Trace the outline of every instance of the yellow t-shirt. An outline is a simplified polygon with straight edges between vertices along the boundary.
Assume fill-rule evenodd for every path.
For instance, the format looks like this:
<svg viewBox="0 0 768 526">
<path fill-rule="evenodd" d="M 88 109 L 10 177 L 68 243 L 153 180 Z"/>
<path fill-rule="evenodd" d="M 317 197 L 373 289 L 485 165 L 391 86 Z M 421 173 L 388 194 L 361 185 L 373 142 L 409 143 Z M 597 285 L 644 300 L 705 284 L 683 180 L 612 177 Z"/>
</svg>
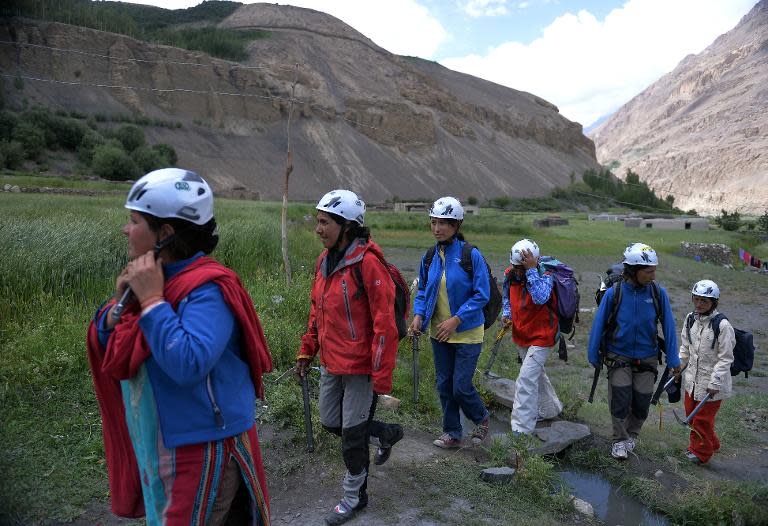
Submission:
<svg viewBox="0 0 768 526">
<path fill-rule="evenodd" d="M 444 252 L 444 248 L 440 247 L 438 253 L 443 263 L 443 270 L 439 287 L 434 311 L 430 321 L 430 336 L 436 334 L 438 325 L 452 316 L 447 291 Z M 482 343 L 484 338 L 484 328 L 482 324 L 474 328 L 460 332 L 456 332 L 448 339 L 447 343 L 456 343 L 471 344 Z"/>
</svg>

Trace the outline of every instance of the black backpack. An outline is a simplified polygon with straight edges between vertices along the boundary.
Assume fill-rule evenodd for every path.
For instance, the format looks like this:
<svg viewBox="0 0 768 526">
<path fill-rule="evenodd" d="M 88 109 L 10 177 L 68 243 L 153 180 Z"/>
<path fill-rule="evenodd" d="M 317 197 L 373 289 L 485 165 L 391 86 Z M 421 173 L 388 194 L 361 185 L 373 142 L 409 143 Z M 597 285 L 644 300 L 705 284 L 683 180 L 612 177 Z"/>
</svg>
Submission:
<svg viewBox="0 0 768 526">
<path fill-rule="evenodd" d="M 606 273 L 606 280 L 602 281 L 595 293 L 595 300 L 598 307 L 608 288 L 622 281 L 623 265 L 619 263 L 611 266 Z"/>
<path fill-rule="evenodd" d="M 490 328 L 496 321 L 501 311 L 502 305 L 502 298 L 497 281 L 490 267 L 481 252 L 487 270 L 490 288 L 490 296 L 489 300 L 483 308 L 484 322 L 484 330 Z M 460 265 L 472 280 L 474 275 L 474 271 L 472 263 L 471 254 L 472 249 L 477 247 L 467 242 L 465 242 L 462 248 L 462 252 L 460 261 Z M 432 246 L 426 252 L 424 256 L 424 263 L 427 276 L 436 252 L 436 246 Z"/>
<path fill-rule="evenodd" d="M 753 367 L 755 349 L 753 339 L 753 335 L 749 332 L 734 328 L 736 344 L 733 350 L 734 360 L 730 368 L 731 376 L 736 376 L 744 371 L 745 378 L 748 378 L 748 373 Z M 711 348 L 713 349 L 720 333 L 720 324 L 723 319 L 728 319 L 724 314 L 720 313 L 710 319 L 709 324 L 713 331 L 714 337 Z M 693 313 L 689 313 L 686 319 L 685 325 L 689 342 L 690 342 L 690 331 L 695 321 Z"/>
<path fill-rule="evenodd" d="M 616 329 L 618 309 L 620 305 L 623 287 L 622 286 L 623 280 L 619 274 L 619 278 L 612 281 L 613 295 L 613 304 L 605 324 L 604 334 L 610 334 Z M 661 306 L 660 293 L 660 286 L 655 281 L 651 281 L 651 287 L 652 297 L 656 315 L 655 320 L 657 327 L 659 323 L 663 323 L 664 316 L 664 312 Z M 664 338 L 657 334 L 657 339 L 659 351 L 659 363 L 661 363 L 661 354 L 664 349 Z M 602 292 L 599 296 L 596 292 L 596 299 L 598 306 L 607 290 L 602 291 L 598 290 L 598 292 Z M 609 280 L 613 277 L 610 273 Z"/>
<path fill-rule="evenodd" d="M 395 286 L 395 295 L 393 312 L 398 333 L 398 339 L 401 340 L 407 335 L 409 311 L 410 307 L 410 290 L 399 270 L 394 264 L 390 263 L 385 259 L 379 258 L 386 268 Z M 365 288 L 360 265 L 356 265 L 352 273 L 358 289 L 354 296 L 357 300 L 365 292 Z"/>
</svg>

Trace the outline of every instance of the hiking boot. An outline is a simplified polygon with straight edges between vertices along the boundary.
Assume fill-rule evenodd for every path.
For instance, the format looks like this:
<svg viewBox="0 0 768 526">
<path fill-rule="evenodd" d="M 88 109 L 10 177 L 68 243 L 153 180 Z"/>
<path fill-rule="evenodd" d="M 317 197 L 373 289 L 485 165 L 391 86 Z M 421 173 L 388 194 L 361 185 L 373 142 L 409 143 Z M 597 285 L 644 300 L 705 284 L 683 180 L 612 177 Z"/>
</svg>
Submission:
<svg viewBox="0 0 768 526">
<path fill-rule="evenodd" d="M 403 427 L 397 424 L 392 424 L 393 432 L 393 436 L 386 442 L 380 440 L 380 445 L 375 452 L 374 461 L 374 465 L 381 465 L 385 463 L 390 456 L 392 447 L 400 440 L 403 438 L 404 434 Z"/>
<path fill-rule="evenodd" d="M 618 441 L 613 444 L 611 454 L 613 458 L 621 460 L 625 460 L 628 456 L 626 442 L 624 441 Z"/>
<path fill-rule="evenodd" d="M 357 505 L 352 509 L 355 511 L 359 511 L 363 509 L 367 506 L 368 502 L 368 497 L 367 490 L 364 490 L 362 488 L 359 494 L 359 501 Z"/>
<path fill-rule="evenodd" d="M 624 441 L 627 453 L 632 453 L 635 448 L 637 444 L 637 442 L 635 438 L 631 437 Z"/>
<path fill-rule="evenodd" d="M 487 437 L 489 433 L 489 416 L 486 416 L 484 420 L 480 424 L 476 425 L 471 435 L 471 438 L 473 446 L 480 446 L 484 441 Z"/>
<path fill-rule="evenodd" d="M 458 448 L 461 447 L 461 439 L 457 439 L 452 437 L 446 432 L 437 439 L 433 441 L 433 444 L 438 447 L 446 449 Z"/>
<path fill-rule="evenodd" d="M 343 524 L 353 518 L 358 509 L 362 509 L 359 504 L 354 508 L 350 508 L 342 499 L 331 511 L 325 518 L 326 525 L 332 525 L 330 526 Z M 365 502 L 367 505 L 367 498 Z M 361 503 L 363 502 L 361 498 Z"/>
<path fill-rule="evenodd" d="M 703 463 L 699 457 L 689 450 L 686 450 L 685 453 L 686 459 L 695 464 L 701 464 Z"/>
</svg>

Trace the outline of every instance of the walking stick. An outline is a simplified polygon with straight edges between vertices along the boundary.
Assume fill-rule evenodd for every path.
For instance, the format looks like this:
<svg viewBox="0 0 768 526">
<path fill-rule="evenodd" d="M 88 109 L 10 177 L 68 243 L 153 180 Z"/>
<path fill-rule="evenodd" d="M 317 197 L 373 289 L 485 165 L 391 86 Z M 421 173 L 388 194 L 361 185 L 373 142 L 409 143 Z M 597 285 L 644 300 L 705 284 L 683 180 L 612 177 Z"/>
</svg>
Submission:
<svg viewBox="0 0 768 526">
<path fill-rule="evenodd" d="M 419 336 L 415 334 L 411 336 L 412 352 L 412 361 L 413 383 L 413 396 L 414 404 L 418 404 L 419 384 L 419 367 L 418 363 L 419 341 Z"/>
<path fill-rule="evenodd" d="M 504 336 L 509 329 L 510 325 L 504 325 L 500 330 L 497 335 L 489 358 L 484 372 L 484 376 L 489 376 L 493 363 L 494 363 L 501 345 Z"/>
<path fill-rule="evenodd" d="M 706 395 L 693 410 L 687 417 L 684 421 L 681 419 L 673 409 L 674 416 L 680 424 L 685 426 L 692 430 L 698 436 L 703 444 L 703 438 L 700 432 L 693 427 L 691 423 L 696 414 L 700 411 L 708 400 L 712 397 L 712 393 L 707 393 Z"/>
<path fill-rule="evenodd" d="M 304 418 L 306 438 L 306 451 L 310 453 L 314 451 L 314 444 L 313 429 L 311 415 L 311 410 L 309 396 L 308 378 L 309 370 L 307 370 L 301 378 L 302 393 L 304 412 Z"/>
</svg>

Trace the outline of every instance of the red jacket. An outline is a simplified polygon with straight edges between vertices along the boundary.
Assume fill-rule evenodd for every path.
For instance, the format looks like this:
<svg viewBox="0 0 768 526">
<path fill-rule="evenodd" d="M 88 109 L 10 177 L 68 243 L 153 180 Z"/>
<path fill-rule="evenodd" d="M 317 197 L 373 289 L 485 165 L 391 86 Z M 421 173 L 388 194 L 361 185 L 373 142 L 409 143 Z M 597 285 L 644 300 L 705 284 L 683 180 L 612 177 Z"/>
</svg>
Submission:
<svg viewBox="0 0 768 526">
<path fill-rule="evenodd" d="M 524 282 L 510 280 L 509 299 L 510 303 L 513 335 L 512 339 L 518 346 L 526 348 L 532 346 L 550 347 L 554 345 L 559 331 L 559 322 L 556 310 L 557 301 L 554 288 L 548 302 L 540 305 L 535 303 L 527 289 Z M 505 273 L 510 272 L 509 268 Z"/>
<path fill-rule="evenodd" d="M 381 394 L 390 393 L 392 382 L 392 372 L 395 366 L 398 338 L 394 315 L 395 286 L 382 260 L 383 254 L 379 246 L 371 240 L 355 239 L 335 269 L 325 269 L 327 250 L 320 255 L 316 264 L 316 272 L 311 294 L 311 305 L 307 332 L 302 338 L 301 347 L 297 358 L 313 358 L 319 351 L 321 364 L 332 374 L 368 374 L 373 376 L 375 392 Z M 355 268 L 359 268 L 365 290 L 359 290 Z"/>
</svg>

